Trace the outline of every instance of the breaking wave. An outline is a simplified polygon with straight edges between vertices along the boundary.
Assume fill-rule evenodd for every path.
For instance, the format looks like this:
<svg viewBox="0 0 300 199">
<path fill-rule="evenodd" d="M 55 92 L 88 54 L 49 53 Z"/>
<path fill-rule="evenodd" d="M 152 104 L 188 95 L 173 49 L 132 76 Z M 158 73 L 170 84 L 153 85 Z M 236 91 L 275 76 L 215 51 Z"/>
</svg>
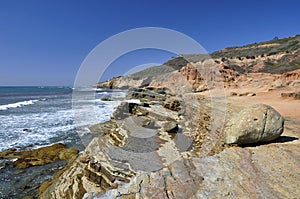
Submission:
<svg viewBox="0 0 300 199">
<path fill-rule="evenodd" d="M 40 100 L 27 100 L 29 101 L 24 101 L 8 104 L 4 105 L 0 105 L 0 111 L 3 110 L 1 111 L 9 109 L 22 107 L 24 106 L 31 105 L 39 101 Z"/>
</svg>

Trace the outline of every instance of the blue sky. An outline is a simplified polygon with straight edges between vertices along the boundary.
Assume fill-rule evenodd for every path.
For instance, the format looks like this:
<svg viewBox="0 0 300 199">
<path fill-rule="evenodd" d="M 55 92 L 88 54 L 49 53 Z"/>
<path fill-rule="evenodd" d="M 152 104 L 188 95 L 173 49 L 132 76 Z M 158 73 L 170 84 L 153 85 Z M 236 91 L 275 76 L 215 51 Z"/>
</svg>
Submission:
<svg viewBox="0 0 300 199">
<path fill-rule="evenodd" d="M 88 53 L 102 41 L 118 33 L 129 29 L 143 27 L 162 27 L 177 30 L 191 37 L 197 41 L 209 52 L 232 46 L 237 46 L 260 41 L 270 40 L 276 36 L 283 37 L 300 34 L 300 1 L 296 0 L 275 1 L 269 0 L 252 1 L 224 0 L 190 1 L 136 0 L 69 1 L 63 0 L 0 0 L 0 86 L 35 85 L 73 85 L 77 71 Z M 103 79 L 122 74 L 132 66 L 147 63 L 162 63 L 168 60 L 173 54 L 152 50 L 141 52 L 132 53 L 117 60 L 106 73 Z"/>
</svg>

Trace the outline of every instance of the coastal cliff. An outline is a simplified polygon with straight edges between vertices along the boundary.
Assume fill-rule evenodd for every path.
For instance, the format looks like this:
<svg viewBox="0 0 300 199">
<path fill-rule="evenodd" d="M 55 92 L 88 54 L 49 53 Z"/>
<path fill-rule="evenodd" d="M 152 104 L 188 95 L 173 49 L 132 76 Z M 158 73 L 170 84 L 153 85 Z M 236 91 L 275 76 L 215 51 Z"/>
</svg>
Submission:
<svg viewBox="0 0 300 199">
<path fill-rule="evenodd" d="M 206 74 L 209 72 L 216 72 L 214 71 L 205 71 L 205 68 L 210 68 L 217 69 L 220 74 L 219 80 L 224 81 L 225 86 L 238 87 L 240 82 L 247 81 L 246 78 L 257 74 L 261 74 L 268 78 L 275 78 L 281 75 L 281 74 L 300 69 L 300 35 L 266 42 L 255 43 L 240 47 L 232 47 L 217 51 L 209 55 L 183 55 L 173 58 L 165 63 L 161 66 L 156 66 L 125 77 L 120 76 L 107 81 L 96 84 L 95 87 L 112 89 L 115 88 L 142 87 L 156 85 L 158 80 L 170 78 L 178 78 L 177 73 L 185 77 L 196 91 L 204 91 L 204 81 L 208 81 L 211 75 L 215 77 L 216 73 L 210 74 Z M 168 84 L 169 80 L 161 83 Z M 254 87 L 258 85 L 253 85 Z"/>
<path fill-rule="evenodd" d="M 300 115 L 298 95 L 300 91 L 299 50 L 299 36 L 289 38 L 227 49 L 213 53 L 209 59 L 193 56 L 194 63 L 185 63 L 180 57 L 167 62 L 165 72 L 159 73 L 163 66 L 126 77 L 120 77 L 94 85 L 103 88 L 130 88 L 127 97 L 131 99 L 140 99 L 140 103 L 123 103 L 117 107 L 110 120 L 90 127 L 90 131 L 98 134 L 80 155 L 50 182 L 41 186 L 38 198 L 169 198 L 299 198 L 300 175 L 300 157 L 298 152 L 300 148 Z M 286 121 L 277 128 L 282 128 L 283 134 L 269 142 L 260 142 L 249 145 L 225 145 L 224 140 L 224 130 L 229 121 L 246 107 L 259 103 L 268 104 L 277 110 Z M 266 130 L 266 122 L 257 127 Z M 259 119 L 255 118 L 251 122 L 255 123 Z M 219 70 L 211 70 L 212 67 Z"/>
</svg>

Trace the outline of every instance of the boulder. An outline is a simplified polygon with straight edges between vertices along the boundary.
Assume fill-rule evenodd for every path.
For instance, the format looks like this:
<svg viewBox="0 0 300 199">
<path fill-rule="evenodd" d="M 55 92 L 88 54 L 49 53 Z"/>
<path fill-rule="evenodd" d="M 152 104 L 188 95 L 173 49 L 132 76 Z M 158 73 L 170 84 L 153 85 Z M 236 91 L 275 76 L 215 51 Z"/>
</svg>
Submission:
<svg viewBox="0 0 300 199">
<path fill-rule="evenodd" d="M 257 104 L 243 110 L 230 120 L 227 125 L 225 129 L 225 144 L 238 144 L 240 145 L 245 144 L 249 144 L 263 142 L 269 142 L 277 138 L 282 134 L 284 127 L 284 120 L 282 116 L 274 109 L 267 105 L 261 104 Z"/>
</svg>

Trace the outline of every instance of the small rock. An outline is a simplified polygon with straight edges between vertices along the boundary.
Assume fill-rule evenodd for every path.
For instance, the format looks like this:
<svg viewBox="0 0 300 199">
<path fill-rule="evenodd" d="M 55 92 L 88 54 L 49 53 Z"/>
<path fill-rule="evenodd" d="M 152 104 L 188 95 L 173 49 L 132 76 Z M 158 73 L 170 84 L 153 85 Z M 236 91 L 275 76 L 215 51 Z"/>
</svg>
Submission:
<svg viewBox="0 0 300 199">
<path fill-rule="evenodd" d="M 178 129 L 178 124 L 176 122 L 172 121 L 168 121 L 164 123 L 163 127 L 164 131 L 168 132 L 169 133 L 176 133 Z"/>
<path fill-rule="evenodd" d="M 256 96 L 256 94 L 254 93 L 251 93 L 247 94 L 247 96 Z"/>
<path fill-rule="evenodd" d="M 13 173 L 17 175 L 25 172 L 24 171 L 24 170 L 18 170 Z"/>
<path fill-rule="evenodd" d="M 273 140 L 277 138 L 282 134 L 284 127 L 284 119 L 276 110 L 271 107 L 267 105 L 261 104 L 257 104 L 243 110 L 237 115 L 230 120 L 225 129 L 225 144 L 248 144 L 262 142 L 268 142 Z"/>
<path fill-rule="evenodd" d="M 174 111 L 179 111 L 181 109 L 180 106 L 181 104 L 179 100 L 175 97 L 171 97 L 169 98 L 162 103 L 163 107 Z"/>
<path fill-rule="evenodd" d="M 239 96 L 255 96 L 257 94 L 250 92 L 246 92 L 244 93 L 240 93 Z"/>
<path fill-rule="evenodd" d="M 235 92 L 230 92 L 230 96 L 237 96 L 237 93 Z"/>
<path fill-rule="evenodd" d="M 26 196 L 21 199 L 33 199 L 33 196 Z"/>
<path fill-rule="evenodd" d="M 79 161 L 83 163 L 87 163 L 91 160 L 90 159 L 89 157 L 85 155 L 81 155 L 79 158 Z"/>
<path fill-rule="evenodd" d="M 144 102 L 140 104 L 144 107 L 150 107 L 150 105 L 151 104 Z"/>
<path fill-rule="evenodd" d="M 132 108 L 132 114 L 139 116 L 144 116 L 148 115 L 148 111 L 144 108 L 141 106 L 136 106 L 136 108 L 135 106 L 133 110 Z"/>
</svg>

